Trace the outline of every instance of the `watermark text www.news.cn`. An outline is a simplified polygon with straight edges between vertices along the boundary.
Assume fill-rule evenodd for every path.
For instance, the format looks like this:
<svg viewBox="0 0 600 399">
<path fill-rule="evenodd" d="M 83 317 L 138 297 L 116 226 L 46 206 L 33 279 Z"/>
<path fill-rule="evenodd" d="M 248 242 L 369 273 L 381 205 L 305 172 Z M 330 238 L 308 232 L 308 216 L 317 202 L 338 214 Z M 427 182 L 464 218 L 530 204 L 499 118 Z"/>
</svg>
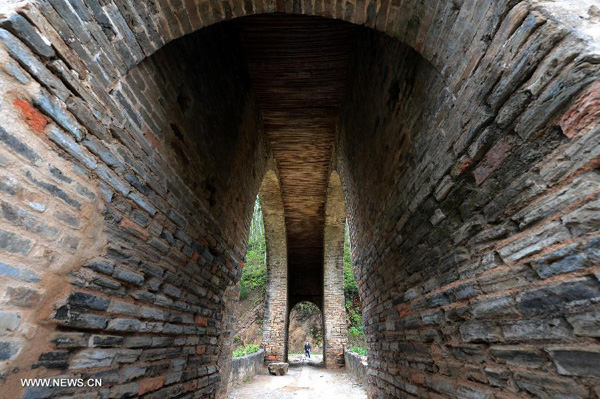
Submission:
<svg viewBox="0 0 600 399">
<path fill-rule="evenodd" d="M 21 379 L 21 385 L 24 387 L 102 387 L 102 379 L 93 379 L 71 378 L 31 378 L 29 379 Z"/>
</svg>

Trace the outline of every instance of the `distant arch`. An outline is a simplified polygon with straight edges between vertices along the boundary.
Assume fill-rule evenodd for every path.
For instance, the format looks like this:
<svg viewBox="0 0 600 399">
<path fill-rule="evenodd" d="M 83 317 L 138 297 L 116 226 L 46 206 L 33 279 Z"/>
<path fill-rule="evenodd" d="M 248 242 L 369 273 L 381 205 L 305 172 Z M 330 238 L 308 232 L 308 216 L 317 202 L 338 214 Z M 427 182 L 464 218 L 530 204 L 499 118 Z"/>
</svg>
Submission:
<svg viewBox="0 0 600 399">
<path fill-rule="evenodd" d="M 285 357 L 285 331 L 287 323 L 288 291 L 287 248 L 285 218 L 279 181 L 274 168 L 266 172 L 260 187 L 258 196 L 262 208 L 265 231 L 267 270 L 267 286 L 266 299 L 267 307 L 264 320 L 263 343 L 266 361 L 282 361 Z"/>
</svg>

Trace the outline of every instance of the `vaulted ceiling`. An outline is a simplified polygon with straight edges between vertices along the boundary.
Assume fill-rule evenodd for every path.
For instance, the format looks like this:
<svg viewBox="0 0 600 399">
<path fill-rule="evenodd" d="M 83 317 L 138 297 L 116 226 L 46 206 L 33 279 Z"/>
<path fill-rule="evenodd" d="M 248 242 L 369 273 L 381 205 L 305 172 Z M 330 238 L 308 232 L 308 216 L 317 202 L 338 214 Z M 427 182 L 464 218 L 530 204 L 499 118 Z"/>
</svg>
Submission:
<svg viewBox="0 0 600 399">
<path fill-rule="evenodd" d="M 290 295 L 298 300 L 312 300 L 318 303 L 322 293 L 323 233 L 325 204 L 335 132 L 341 101 L 343 96 L 351 50 L 353 26 L 344 22 L 319 18 L 281 14 L 277 15 L 246 17 L 238 21 L 251 81 L 263 118 L 265 128 L 279 172 L 286 222 L 290 287 Z"/>
</svg>

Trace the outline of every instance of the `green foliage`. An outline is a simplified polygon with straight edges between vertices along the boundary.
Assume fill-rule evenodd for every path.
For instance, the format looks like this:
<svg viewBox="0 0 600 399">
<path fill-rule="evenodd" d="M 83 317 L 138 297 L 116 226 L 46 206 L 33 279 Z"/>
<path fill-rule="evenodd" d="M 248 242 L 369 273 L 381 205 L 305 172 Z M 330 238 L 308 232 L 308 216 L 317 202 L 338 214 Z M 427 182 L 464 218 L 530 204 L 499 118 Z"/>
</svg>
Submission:
<svg viewBox="0 0 600 399">
<path fill-rule="evenodd" d="M 350 351 L 358 354 L 363 356 L 367 356 L 367 352 L 366 347 L 362 346 L 351 345 L 350 347 Z"/>
<path fill-rule="evenodd" d="M 320 346 L 323 341 L 322 330 L 322 329 L 317 326 L 311 326 L 309 329 L 310 335 L 312 339 L 314 346 Z"/>
<path fill-rule="evenodd" d="M 354 275 L 351 254 L 351 250 L 349 236 L 348 226 L 346 223 L 344 249 L 344 287 L 345 305 L 347 322 L 350 345 L 359 348 L 364 347 L 365 341 L 365 336 L 362 323 L 362 309 L 358 293 L 358 287 Z"/>
<path fill-rule="evenodd" d="M 236 349 L 233 353 L 233 358 L 237 358 L 245 356 L 254 353 L 258 352 L 260 349 L 259 345 L 253 344 L 248 344 L 243 346 Z"/>
<path fill-rule="evenodd" d="M 263 259 L 253 251 L 249 251 L 246 259 L 246 263 L 243 271 L 242 272 L 241 284 L 240 299 L 244 299 L 248 296 L 249 292 L 259 292 L 263 297 L 266 292 L 267 278 L 267 269 Z"/>
<path fill-rule="evenodd" d="M 251 222 L 247 253 L 245 260 L 245 266 L 242 272 L 241 282 L 240 299 L 242 300 L 247 298 L 251 292 L 258 292 L 260 297 L 264 297 L 266 293 L 267 278 L 266 257 L 266 246 L 262 211 L 258 196 L 255 203 L 253 217 Z"/>
<path fill-rule="evenodd" d="M 319 308 L 311 302 L 301 302 L 296 304 L 293 309 L 296 313 L 299 320 L 305 320 L 311 317 L 316 314 L 319 314 L 320 312 Z"/>
<path fill-rule="evenodd" d="M 243 300 L 247 298 L 249 293 L 248 294 L 248 289 L 246 285 L 242 279 L 241 283 L 240 296 L 240 300 Z"/>
<path fill-rule="evenodd" d="M 352 326 L 348 329 L 348 333 L 351 339 L 355 340 L 364 339 L 364 332 L 361 326 Z"/>
</svg>

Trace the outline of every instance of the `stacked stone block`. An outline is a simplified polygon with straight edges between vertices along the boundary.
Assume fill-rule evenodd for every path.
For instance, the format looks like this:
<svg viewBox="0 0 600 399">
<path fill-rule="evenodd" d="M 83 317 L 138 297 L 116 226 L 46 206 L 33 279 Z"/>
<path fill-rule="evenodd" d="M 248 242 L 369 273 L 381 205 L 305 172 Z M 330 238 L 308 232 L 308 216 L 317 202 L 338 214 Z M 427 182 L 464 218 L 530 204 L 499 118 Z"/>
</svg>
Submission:
<svg viewBox="0 0 600 399">
<path fill-rule="evenodd" d="M 311 1 L 263 2 L 42 0 L 34 3 L 6 4 L 0 27 L 0 117 L 1 281 L 4 288 L 0 318 L 0 359 L 3 369 L 2 391 L 22 393 L 18 378 L 38 376 L 102 376 L 105 386 L 89 390 L 89 397 L 214 397 L 227 365 L 231 319 L 224 299 L 234 297 L 253 201 L 266 166 L 266 152 L 253 103 L 235 42 L 224 31 L 202 41 L 170 42 L 221 20 L 266 12 L 302 13 L 342 19 L 389 34 L 390 39 L 362 32 L 355 47 L 355 60 L 338 131 L 336 165 L 344 186 L 369 346 L 369 374 L 371 397 L 592 398 L 599 395 L 597 369 L 598 233 L 598 57 L 592 28 L 597 22 L 597 6 L 586 0 L 570 4 L 542 1 Z M 81 390 L 67 389 L 59 391 L 28 390 L 24 397 L 81 397 Z M 203 56 L 192 57 L 201 69 L 184 69 L 195 47 Z"/>
<path fill-rule="evenodd" d="M 0 270 L 7 300 L 3 303 L 0 344 L 3 392 L 28 398 L 69 397 L 225 397 L 235 321 L 232 309 L 239 296 L 239 280 L 252 205 L 266 162 L 266 150 L 248 87 L 239 40 L 218 29 L 179 41 L 145 59 L 138 46 L 116 40 L 113 27 L 91 20 L 94 5 L 56 2 L 25 8 L 5 19 L 0 30 L 3 89 L 2 174 L 0 244 L 3 254 Z M 21 387 L 20 378 L 95 378 L 103 381 L 100 387 Z M 240 173 L 251 158 L 257 171 L 255 179 Z M 117 8 L 104 7 L 111 24 L 119 22 Z M 118 26 L 123 41 L 133 37 L 125 24 Z M 84 49 L 74 35 L 87 40 L 92 49 Z M 216 123 L 216 115 L 230 115 Z"/>
<path fill-rule="evenodd" d="M 348 345 L 348 334 L 346 322 L 344 287 L 344 250 L 346 213 L 341 182 L 339 176 L 336 171 L 332 171 L 329 180 L 325 213 L 324 241 L 323 245 L 324 255 L 323 312 L 324 334 L 323 338 L 324 348 L 324 362 L 326 366 L 332 368 L 345 366 L 344 352 Z"/>
<path fill-rule="evenodd" d="M 287 239 L 285 225 L 285 217 L 279 182 L 276 172 L 276 168 L 272 167 L 265 175 L 259 191 L 259 197 L 263 214 L 265 233 L 267 272 L 266 307 L 264 320 L 263 335 L 264 359 L 266 363 L 287 361 L 288 294 L 288 270 Z"/>
<path fill-rule="evenodd" d="M 564 25 L 545 9 L 521 2 L 505 12 L 472 8 L 471 20 L 465 21 L 468 5 L 430 15 L 440 23 L 430 26 L 423 43 L 411 28 L 406 31 L 407 43 L 422 52 L 367 31 L 355 42 L 351 79 L 341 117 L 337 142 L 338 165 L 345 189 L 369 355 L 369 389 L 372 397 L 441 398 L 596 398 L 598 382 L 597 307 L 600 296 L 598 273 L 598 148 L 599 126 L 597 54 L 589 47 L 592 40 L 581 31 Z M 452 45 L 444 46 L 439 25 L 454 18 Z M 424 45 L 438 36 L 434 58 Z"/>
</svg>

